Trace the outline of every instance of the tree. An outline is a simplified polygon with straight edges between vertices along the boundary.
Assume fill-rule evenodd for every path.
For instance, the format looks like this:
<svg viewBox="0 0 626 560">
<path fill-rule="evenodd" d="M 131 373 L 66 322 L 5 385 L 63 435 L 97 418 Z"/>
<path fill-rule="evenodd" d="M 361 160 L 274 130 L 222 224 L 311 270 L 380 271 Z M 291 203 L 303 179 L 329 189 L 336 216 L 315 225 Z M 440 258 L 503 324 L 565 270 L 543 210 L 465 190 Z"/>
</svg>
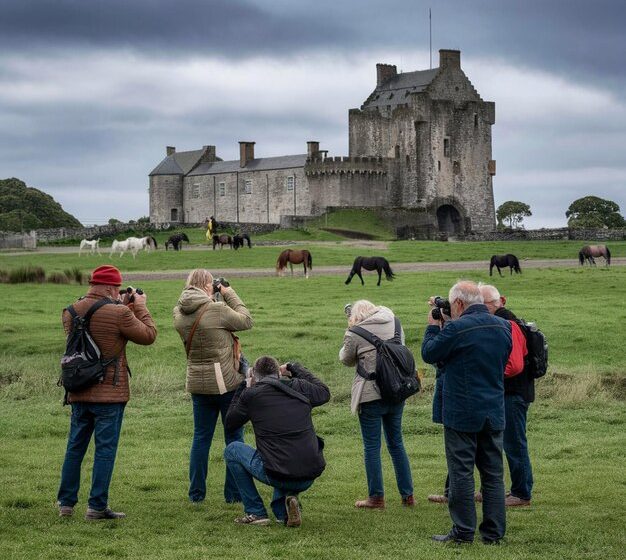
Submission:
<svg viewBox="0 0 626 560">
<path fill-rule="evenodd" d="M 507 201 L 498 207 L 496 214 L 499 226 L 502 227 L 505 222 L 508 222 L 508 226 L 511 228 L 515 228 L 519 226 L 525 217 L 533 216 L 530 207 L 530 206 L 522 202 L 516 201 Z"/>
<path fill-rule="evenodd" d="M 594 196 L 587 196 L 573 201 L 565 214 L 568 219 L 568 226 L 571 228 L 615 228 L 626 227 L 626 221 L 620 213 L 620 208 L 617 203 Z"/>
</svg>

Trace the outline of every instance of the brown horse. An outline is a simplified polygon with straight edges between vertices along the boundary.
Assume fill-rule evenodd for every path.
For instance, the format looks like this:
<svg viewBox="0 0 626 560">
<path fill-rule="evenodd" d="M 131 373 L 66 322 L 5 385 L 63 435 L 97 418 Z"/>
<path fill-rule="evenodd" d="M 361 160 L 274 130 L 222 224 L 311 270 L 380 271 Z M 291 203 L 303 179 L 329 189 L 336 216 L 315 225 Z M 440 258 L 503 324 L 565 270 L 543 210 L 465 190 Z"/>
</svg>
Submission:
<svg viewBox="0 0 626 560">
<path fill-rule="evenodd" d="M 219 235 L 213 235 L 212 239 L 213 243 L 213 251 L 219 243 L 221 250 L 224 245 L 229 245 L 232 250 L 233 246 L 233 240 L 231 236 L 226 234 Z"/>
<path fill-rule="evenodd" d="M 579 253 L 579 259 L 580 265 L 584 265 L 586 259 L 591 267 L 591 265 L 596 265 L 594 257 L 604 257 L 606 263 L 606 267 L 610 265 L 611 257 L 610 251 L 606 245 L 587 245 L 582 248 Z"/>
<path fill-rule="evenodd" d="M 287 249 L 279 255 L 276 265 L 276 274 L 283 277 L 285 269 L 288 263 L 291 270 L 291 274 L 293 277 L 293 264 L 303 264 L 305 277 L 308 278 L 308 274 L 307 267 L 312 270 L 312 258 L 311 253 L 307 250 L 297 250 Z"/>
</svg>

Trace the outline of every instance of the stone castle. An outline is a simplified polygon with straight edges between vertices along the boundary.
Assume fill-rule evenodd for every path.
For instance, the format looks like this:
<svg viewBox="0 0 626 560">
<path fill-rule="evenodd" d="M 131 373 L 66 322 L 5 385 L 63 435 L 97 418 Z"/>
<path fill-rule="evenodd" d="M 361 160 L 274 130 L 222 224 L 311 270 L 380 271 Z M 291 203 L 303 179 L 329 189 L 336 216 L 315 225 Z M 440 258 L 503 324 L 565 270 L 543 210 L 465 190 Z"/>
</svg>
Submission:
<svg viewBox="0 0 626 560">
<path fill-rule="evenodd" d="M 308 141 L 306 154 L 255 158 L 253 141 L 240 141 L 240 159 L 223 162 L 216 154 L 215 146 L 204 146 L 201 150 L 177 152 L 174 147 L 167 147 L 166 156 L 149 175 L 150 217 L 152 223 L 200 223 L 212 215 L 219 221 L 247 224 L 278 224 L 288 216 L 315 216 L 335 207 L 368 207 L 385 209 L 387 213 L 397 210 L 403 224 L 417 237 L 432 237 L 438 233 L 457 235 L 495 230 L 495 215 L 492 178 L 495 174 L 495 162 L 492 158 L 491 128 L 495 121 L 495 103 L 482 100 L 461 67 L 459 50 L 440 50 L 439 68 L 398 74 L 394 65 L 376 64 L 377 85 L 359 109 L 349 110 L 349 157 L 329 157 L 317 141 Z"/>
</svg>

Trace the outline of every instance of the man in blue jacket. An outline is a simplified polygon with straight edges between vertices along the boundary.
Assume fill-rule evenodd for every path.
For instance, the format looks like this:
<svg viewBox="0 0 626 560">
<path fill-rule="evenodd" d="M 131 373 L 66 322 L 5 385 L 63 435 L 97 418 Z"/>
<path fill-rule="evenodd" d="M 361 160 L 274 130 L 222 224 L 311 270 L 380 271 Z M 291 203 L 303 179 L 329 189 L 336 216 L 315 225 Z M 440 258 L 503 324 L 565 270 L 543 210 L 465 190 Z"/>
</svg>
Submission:
<svg viewBox="0 0 626 560">
<path fill-rule="evenodd" d="M 453 525 L 448 535 L 434 535 L 435 542 L 472 543 L 476 527 L 476 513 L 474 499 L 474 467 L 480 472 L 483 495 L 483 520 L 479 528 L 484 543 L 497 544 L 506 532 L 502 448 L 505 423 L 504 402 L 504 369 L 512 347 L 511 326 L 507 321 L 491 315 L 483 302 L 483 298 L 477 283 L 462 280 L 454 285 L 449 293 L 452 320 L 446 321 L 443 329 L 430 311 L 422 346 L 422 357 L 425 362 L 442 366 L 442 412 L 446 457 L 450 479 L 449 510 Z"/>
</svg>

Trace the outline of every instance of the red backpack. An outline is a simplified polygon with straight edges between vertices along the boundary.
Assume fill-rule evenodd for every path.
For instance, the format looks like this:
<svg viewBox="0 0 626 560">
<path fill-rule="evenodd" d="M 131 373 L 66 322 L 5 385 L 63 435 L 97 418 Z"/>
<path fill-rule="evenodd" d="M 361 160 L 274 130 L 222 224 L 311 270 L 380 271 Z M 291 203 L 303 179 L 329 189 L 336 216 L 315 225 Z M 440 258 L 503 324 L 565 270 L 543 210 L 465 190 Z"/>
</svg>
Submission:
<svg viewBox="0 0 626 560">
<path fill-rule="evenodd" d="M 520 326 L 515 321 L 511 320 L 510 321 L 512 332 L 512 348 L 505 369 L 504 374 L 505 378 L 515 377 L 524 371 L 525 358 L 528 353 L 526 338 Z"/>
</svg>

